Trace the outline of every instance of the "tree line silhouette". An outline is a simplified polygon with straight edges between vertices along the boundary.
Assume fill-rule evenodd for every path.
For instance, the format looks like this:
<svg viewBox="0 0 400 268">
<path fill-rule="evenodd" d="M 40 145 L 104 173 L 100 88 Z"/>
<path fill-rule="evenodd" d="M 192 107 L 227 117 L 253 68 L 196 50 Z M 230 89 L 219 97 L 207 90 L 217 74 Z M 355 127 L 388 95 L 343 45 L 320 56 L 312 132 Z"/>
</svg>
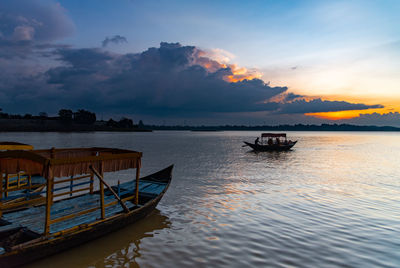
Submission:
<svg viewBox="0 0 400 268">
<path fill-rule="evenodd" d="M 63 124 L 68 126 L 73 124 L 88 125 L 94 125 L 97 121 L 98 123 L 96 113 L 83 109 L 79 109 L 76 111 L 69 109 L 60 109 L 58 112 L 58 116 L 54 116 L 50 117 L 46 112 L 41 112 L 37 115 L 33 115 L 28 113 L 24 115 L 16 114 L 12 114 L 4 113 L 0 107 L 0 119 L 14 119 L 37 120 L 45 120 L 58 121 Z M 123 128 L 127 129 L 132 128 L 140 128 L 144 126 L 144 125 L 141 119 L 138 125 L 134 125 L 133 119 L 128 118 L 124 117 L 117 121 L 111 118 L 107 121 L 98 121 L 103 125 L 110 128 Z"/>
</svg>

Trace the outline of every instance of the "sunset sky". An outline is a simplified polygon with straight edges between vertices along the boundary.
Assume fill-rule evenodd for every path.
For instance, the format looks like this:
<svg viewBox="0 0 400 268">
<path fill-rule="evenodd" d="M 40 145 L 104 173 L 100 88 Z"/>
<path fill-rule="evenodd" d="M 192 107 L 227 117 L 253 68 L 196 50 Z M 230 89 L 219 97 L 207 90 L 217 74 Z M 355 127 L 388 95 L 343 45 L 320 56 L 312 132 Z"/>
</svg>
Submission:
<svg viewBox="0 0 400 268">
<path fill-rule="evenodd" d="M 0 2 L 0 108 L 7 113 L 36 114 L 42 111 L 55 115 L 60 108 L 87 109 L 107 118 L 126 116 L 149 123 L 186 124 L 244 124 L 347 123 L 366 125 L 385 125 L 400 126 L 400 28 L 399 20 L 400 0 L 330 1 L 189 1 L 85 0 L 8 0 Z"/>
</svg>

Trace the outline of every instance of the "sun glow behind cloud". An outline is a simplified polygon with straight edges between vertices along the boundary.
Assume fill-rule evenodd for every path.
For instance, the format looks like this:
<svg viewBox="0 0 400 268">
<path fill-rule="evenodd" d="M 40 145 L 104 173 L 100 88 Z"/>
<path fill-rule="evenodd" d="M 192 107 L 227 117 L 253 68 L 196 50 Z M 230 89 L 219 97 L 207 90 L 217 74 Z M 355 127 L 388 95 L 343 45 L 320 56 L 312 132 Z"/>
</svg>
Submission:
<svg viewBox="0 0 400 268">
<path fill-rule="evenodd" d="M 231 53 L 221 49 L 213 49 L 211 50 L 203 51 L 199 51 L 199 55 L 201 59 L 209 58 L 213 60 L 211 61 L 203 60 L 199 60 L 195 61 L 195 64 L 198 64 L 205 68 L 210 72 L 214 72 L 218 69 L 225 69 L 230 68 L 231 74 L 224 76 L 224 80 L 228 82 L 236 82 L 246 80 L 261 79 L 263 74 L 258 70 L 254 68 L 250 69 L 243 67 L 238 66 L 238 65 L 230 62 L 236 57 Z"/>
<path fill-rule="evenodd" d="M 243 67 L 239 67 L 235 64 L 230 65 L 229 66 L 231 69 L 233 74 L 225 77 L 225 80 L 229 82 L 235 82 L 242 81 L 246 79 L 249 80 L 256 79 L 261 79 L 262 75 L 262 73 L 255 69 L 248 69 Z"/>
<path fill-rule="evenodd" d="M 387 103 L 383 102 L 379 102 L 385 107 L 381 108 L 361 110 L 354 110 L 340 111 L 332 112 L 310 113 L 306 113 L 305 115 L 314 117 L 322 119 L 335 120 L 350 119 L 359 117 L 360 115 L 371 114 L 375 113 L 382 115 L 386 114 L 400 111 L 400 102 L 393 101 L 395 102 L 389 102 Z M 344 95 L 341 99 L 346 99 L 346 101 L 356 102 L 361 100 L 360 99 L 348 98 Z M 334 98 L 328 98 L 331 100 L 340 99 L 340 97 Z M 362 101 L 365 103 L 373 103 L 368 101 Z M 377 101 L 373 102 L 376 103 Z"/>
<path fill-rule="evenodd" d="M 349 103 L 360 104 L 360 99 L 356 97 L 349 98 L 349 94 L 343 94 L 345 91 L 333 96 L 335 89 L 344 87 L 349 84 L 350 78 L 346 80 L 346 70 L 341 70 L 338 68 L 335 70 L 329 69 L 312 70 L 313 76 L 308 85 L 311 85 L 327 89 L 327 98 L 323 95 L 316 96 L 304 94 L 298 95 L 301 90 L 295 90 L 291 92 L 287 92 L 259 102 L 264 104 L 272 102 L 279 103 L 286 106 L 299 99 L 305 101 L 304 105 L 313 105 L 319 102 L 332 103 L 345 102 Z M 224 80 L 231 83 L 240 82 L 244 80 L 263 79 L 263 73 L 255 68 L 249 69 L 230 62 L 236 57 L 233 54 L 221 49 L 214 49 L 209 51 L 198 50 L 197 56 L 193 63 L 200 65 L 205 68 L 210 72 L 215 72 L 221 69 L 227 69 L 229 74 L 223 76 Z M 386 112 L 391 112 L 393 108 L 373 108 L 377 103 L 373 100 L 366 101 L 372 106 L 367 107 L 362 110 L 349 110 L 347 106 L 343 106 L 343 110 L 335 110 L 327 112 L 316 112 L 310 113 L 304 112 L 304 115 L 311 117 L 322 119 L 333 120 L 349 119 L 357 117 L 361 114 L 377 113 L 382 114 Z M 296 77 L 287 76 L 295 82 L 300 82 Z M 298 67 L 288 68 L 293 72 L 297 72 Z M 293 112 L 290 108 L 287 112 Z M 315 109 L 322 109 L 321 106 Z M 339 107 L 332 107 L 333 110 Z M 312 90 L 310 93 L 317 92 Z M 324 88 L 320 85 L 326 85 Z"/>
<path fill-rule="evenodd" d="M 400 111 L 400 67 L 399 63 L 400 55 L 396 52 L 396 48 L 399 47 L 400 42 L 393 42 L 382 45 L 365 48 L 357 50 L 352 49 L 345 51 L 332 51 L 328 54 L 322 52 L 299 59 L 293 59 L 292 61 L 282 63 L 281 67 L 263 68 L 263 79 L 269 79 L 273 85 L 284 84 L 288 86 L 290 91 L 312 98 L 320 98 L 331 101 L 340 100 L 356 103 L 376 104 L 377 103 L 384 105 L 385 108 L 334 112 L 318 113 L 308 113 L 305 115 L 324 119 L 333 120 L 348 119 L 357 117 L 361 114 L 367 114 L 374 113 L 383 114 Z"/>
</svg>

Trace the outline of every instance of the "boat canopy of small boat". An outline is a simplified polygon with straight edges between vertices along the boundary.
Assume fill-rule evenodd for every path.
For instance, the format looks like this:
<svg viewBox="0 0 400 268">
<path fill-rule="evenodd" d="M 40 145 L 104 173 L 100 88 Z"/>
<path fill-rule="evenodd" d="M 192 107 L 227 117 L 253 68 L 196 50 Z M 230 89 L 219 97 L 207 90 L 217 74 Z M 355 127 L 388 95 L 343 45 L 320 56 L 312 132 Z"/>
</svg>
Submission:
<svg viewBox="0 0 400 268">
<path fill-rule="evenodd" d="M 31 145 L 15 142 L 0 142 L 0 151 L 11 150 L 32 150 L 35 148 Z"/>
<path fill-rule="evenodd" d="M 246 144 L 242 146 L 247 146 L 251 147 L 254 151 L 283 151 L 291 149 L 297 142 L 298 141 L 295 141 L 287 140 L 287 136 L 286 133 L 262 133 L 261 136 L 261 142 L 259 137 L 257 137 L 254 143 L 244 142 Z"/>
<path fill-rule="evenodd" d="M 33 176 L 24 172 L 20 172 L 15 174 L 9 173 L 0 174 L 0 202 L 6 204 L 18 202 L 33 198 L 37 195 L 34 194 L 43 190 L 43 186 L 38 184 L 43 184 L 44 180 L 41 176 Z M 32 150 L 35 148 L 31 145 L 15 142 L 0 142 L 0 151 L 17 150 Z M 26 186 L 33 186 L 31 185 L 36 185 L 30 189 L 26 189 Z"/>
<path fill-rule="evenodd" d="M 48 150 L 37 150 L 27 151 L 17 150 L 0 152 L 0 171 L 4 174 L 18 174 L 22 172 L 29 174 L 35 174 L 44 178 L 45 191 L 39 191 L 35 200 L 28 200 L 12 203 L 4 203 L 0 201 L 0 262 L 0 267 L 21 265 L 75 246 L 115 230 L 146 216 L 155 208 L 170 184 L 173 165 L 167 168 L 139 180 L 142 152 L 110 148 L 81 148 L 59 149 L 52 148 Z M 136 169 L 135 179 L 126 183 L 110 186 L 104 178 L 104 173 L 127 169 Z M 6 212 L 13 207 L 17 207 L 34 201 L 37 206 Z M 2 194 L 13 191 L 1 186 Z M 95 176 L 98 181 L 98 190 L 94 190 Z M 34 187 L 27 185 L 26 190 Z M 38 206 L 37 198 L 42 202 Z"/>
</svg>

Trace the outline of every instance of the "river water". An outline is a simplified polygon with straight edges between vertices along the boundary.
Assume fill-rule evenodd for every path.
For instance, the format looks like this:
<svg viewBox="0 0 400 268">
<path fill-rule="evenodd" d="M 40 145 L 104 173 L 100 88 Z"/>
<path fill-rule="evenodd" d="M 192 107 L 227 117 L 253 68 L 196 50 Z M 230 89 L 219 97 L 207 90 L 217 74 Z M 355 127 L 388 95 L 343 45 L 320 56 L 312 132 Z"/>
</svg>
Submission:
<svg viewBox="0 0 400 268">
<path fill-rule="evenodd" d="M 175 163 L 172 184 L 155 212 L 148 217 L 119 231 L 76 248 L 34 263 L 29 267 L 372 267 L 400 267 L 400 133 L 350 132 L 287 132 L 291 140 L 299 140 L 293 150 L 286 152 L 275 152 L 255 153 L 242 146 L 242 140 L 253 141 L 260 132 L 157 132 L 149 133 L 0 133 L 0 140 L 24 142 L 34 145 L 37 149 L 55 147 L 89 147 L 96 146 L 126 148 L 143 152 L 142 174 L 145 175 Z M 134 177 L 134 171 L 123 171 L 108 179 L 115 182 L 119 179 L 123 181 Z"/>
</svg>

